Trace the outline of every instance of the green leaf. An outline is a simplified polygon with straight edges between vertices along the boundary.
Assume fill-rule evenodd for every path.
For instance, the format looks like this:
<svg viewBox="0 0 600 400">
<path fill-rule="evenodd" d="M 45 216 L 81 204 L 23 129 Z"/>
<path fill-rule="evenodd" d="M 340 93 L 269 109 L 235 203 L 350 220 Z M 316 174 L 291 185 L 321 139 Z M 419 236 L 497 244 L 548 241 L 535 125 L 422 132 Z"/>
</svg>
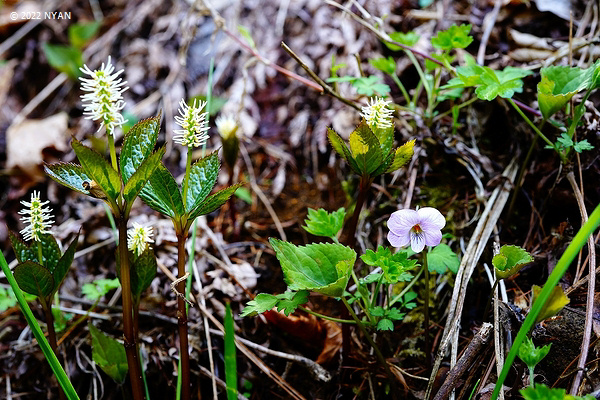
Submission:
<svg viewBox="0 0 600 400">
<path fill-rule="evenodd" d="M 389 34 L 390 38 L 394 41 L 402 44 L 409 47 L 413 47 L 418 41 L 420 37 L 414 31 L 410 31 L 406 33 L 400 32 L 394 32 Z M 397 51 L 403 49 L 399 46 L 385 41 L 384 43 L 390 50 Z"/>
<path fill-rule="evenodd" d="M 429 271 L 441 274 L 445 273 L 447 269 L 455 273 L 457 272 L 460 265 L 460 261 L 458 257 L 448 245 L 442 243 L 427 253 L 427 259 Z"/>
<path fill-rule="evenodd" d="M 254 299 L 247 303 L 246 307 L 245 307 L 240 315 L 240 317 L 252 316 L 263 313 L 272 309 L 277 304 L 279 300 L 276 296 L 270 294 L 260 293 Z"/>
<path fill-rule="evenodd" d="M 277 257 L 281 264 L 285 280 L 291 290 L 309 290 L 333 297 L 338 297 L 342 295 L 347 284 L 356 258 L 356 253 L 351 248 L 338 244 L 320 243 L 303 246 L 296 246 L 290 243 L 271 238 L 270 243 L 276 252 Z"/>
<path fill-rule="evenodd" d="M 238 30 L 242 36 L 246 39 L 251 48 L 256 49 L 256 46 L 251 34 L 249 30 L 245 27 L 241 25 L 238 25 Z"/>
<path fill-rule="evenodd" d="M 595 398 L 593 395 L 589 394 L 583 397 L 579 396 L 567 395 L 565 389 L 555 388 L 549 388 L 542 384 L 536 384 L 534 388 L 530 387 L 520 390 L 521 394 L 525 400 L 594 400 Z"/>
<path fill-rule="evenodd" d="M 533 261 L 533 257 L 524 249 L 518 246 L 512 245 L 503 245 L 500 249 L 499 253 L 493 257 L 492 262 L 496 270 L 496 274 L 499 279 L 505 279 L 517 273 L 525 265 Z"/>
<path fill-rule="evenodd" d="M 536 347 L 533 342 L 531 338 L 526 338 L 521 345 L 518 352 L 518 357 L 529 367 L 527 368 L 533 369 L 548 353 L 550 349 L 551 344 L 541 347 Z"/>
<path fill-rule="evenodd" d="M 71 24 L 68 29 L 68 35 L 70 43 L 76 48 L 81 49 L 94 37 L 101 25 L 101 21 L 91 21 L 93 22 Z"/>
<path fill-rule="evenodd" d="M 385 172 L 390 173 L 399 169 L 411 160 L 414 153 L 415 140 L 414 139 L 407 142 L 395 150 L 394 157 L 392 162 L 389 166 Z"/>
<path fill-rule="evenodd" d="M 157 141 L 160 129 L 161 113 L 157 116 L 145 119 L 135 124 L 128 132 L 125 136 L 120 155 L 120 168 L 124 183 L 127 183 L 131 177 L 140 166 L 152 153 Z"/>
<path fill-rule="evenodd" d="M 234 194 L 239 198 L 245 202 L 250 205 L 253 203 L 252 196 L 250 192 L 247 188 L 243 187 L 239 187 L 235 192 Z"/>
<path fill-rule="evenodd" d="M 369 63 L 375 68 L 389 75 L 395 75 L 396 67 L 396 62 L 390 55 L 386 58 L 378 58 L 369 60 Z"/>
<path fill-rule="evenodd" d="M 393 331 L 394 327 L 393 323 L 390 319 L 384 318 L 380 320 L 377 325 L 377 330 L 380 331 Z"/>
<path fill-rule="evenodd" d="M 361 175 L 365 176 L 369 175 L 377 169 L 381 164 L 383 160 L 383 155 L 381 151 L 380 143 L 378 139 L 369 127 L 365 120 L 363 119 L 358 127 L 351 134 L 349 138 L 350 149 L 352 153 L 353 157 L 356 162 Z"/>
<path fill-rule="evenodd" d="M 58 71 L 64 73 L 72 80 L 76 80 L 81 74 L 79 68 L 83 66 L 83 59 L 81 50 L 78 49 L 72 46 L 56 45 L 45 43 L 43 45 L 44 53 L 49 64 L 51 66 Z"/>
<path fill-rule="evenodd" d="M 575 143 L 574 148 L 575 151 L 579 153 L 586 150 L 590 150 L 594 149 L 594 146 L 590 144 L 587 140 L 588 139 L 585 139 Z"/>
<path fill-rule="evenodd" d="M 183 202 L 179 188 L 174 178 L 164 165 L 160 164 L 156 169 L 148 181 L 139 193 L 139 197 L 151 208 L 171 218 L 181 217 L 184 213 Z"/>
<path fill-rule="evenodd" d="M 163 147 L 145 159 L 126 183 L 123 192 L 123 197 L 128 205 L 131 205 L 142 189 L 146 184 L 152 175 L 161 164 L 161 160 L 165 152 L 165 147 Z"/>
<path fill-rule="evenodd" d="M 44 167 L 46 174 L 48 175 L 57 182 L 71 189 L 86 195 L 90 195 L 90 192 L 84 188 L 84 182 L 91 182 L 92 180 L 84 171 L 80 165 L 69 163 L 59 162 L 51 165 L 45 164 Z"/>
<path fill-rule="evenodd" d="M 357 93 L 370 97 L 375 95 L 384 96 L 390 93 L 391 89 L 388 85 L 380 82 L 380 78 L 376 76 L 371 76 L 367 77 L 361 77 L 357 78 L 352 82 L 352 86 L 356 89 Z"/>
<path fill-rule="evenodd" d="M 336 237 L 340 230 L 342 229 L 346 212 L 345 208 L 341 207 L 336 211 L 329 213 L 324 209 L 315 210 L 310 208 L 308 210 L 308 218 L 304 221 L 306 225 L 302 227 L 308 232 L 314 235 L 319 236 L 332 237 L 330 238 Z"/>
<path fill-rule="evenodd" d="M 351 168 L 355 173 L 360 174 L 360 171 L 357 164 L 352 155 L 348 147 L 344 141 L 339 134 L 338 134 L 332 129 L 328 127 L 328 138 L 334 150 L 343 158 L 344 158 Z"/>
<path fill-rule="evenodd" d="M 387 313 L 387 317 L 392 320 L 400 320 L 404 318 L 405 314 L 406 313 L 402 313 L 398 308 L 393 307 L 389 309 Z"/>
<path fill-rule="evenodd" d="M 448 51 L 453 49 L 466 48 L 474 40 L 469 34 L 472 26 L 463 24 L 459 26 L 453 25 L 447 30 L 438 32 L 436 36 L 431 39 L 431 42 L 434 47 L 439 49 Z"/>
<path fill-rule="evenodd" d="M 186 211 L 189 212 L 199 206 L 206 198 L 215 186 L 220 168 L 220 164 L 217 151 L 216 151 L 197 161 L 190 169 L 188 181 L 188 188 L 186 202 Z"/>
<path fill-rule="evenodd" d="M 54 286 L 54 281 L 51 272 L 43 266 L 37 263 L 30 261 L 25 261 L 25 262 L 18 264 L 13 271 L 15 279 L 22 291 L 40 297 L 45 298 L 52 293 Z"/>
<path fill-rule="evenodd" d="M 56 267 L 52 273 L 55 285 L 53 290 L 55 291 L 59 288 L 73 262 L 74 257 L 77 245 L 78 245 L 78 240 L 79 234 L 73 240 L 65 252 L 62 256 L 57 262 Z"/>
<path fill-rule="evenodd" d="M 277 309 L 280 313 L 282 310 L 287 317 L 296 310 L 300 306 L 308 302 L 309 291 L 304 290 L 296 292 L 287 291 L 281 294 L 277 295 L 278 301 L 277 305 Z"/>
<path fill-rule="evenodd" d="M 39 245 L 41 245 L 42 249 L 42 261 L 39 260 L 39 255 L 28 261 L 33 261 L 41 264 L 46 268 L 53 274 L 61 256 L 60 248 L 55 238 L 49 232 L 44 234 L 40 235 L 40 240 Z M 37 252 L 36 248 L 39 244 L 37 242 L 32 242 L 31 249 Z"/>
<path fill-rule="evenodd" d="M 505 98 L 511 98 L 516 93 L 522 93 L 523 83 L 522 78 L 532 74 L 532 72 L 518 68 L 510 67 L 505 68 L 503 71 L 495 71 L 488 67 L 483 67 L 484 71 L 480 76 L 480 85 L 475 92 L 479 99 L 491 101 L 498 96 Z"/>
<path fill-rule="evenodd" d="M 16 298 L 14 294 L 10 288 L 6 289 L 2 287 L 0 287 L 0 313 L 4 313 L 6 310 L 15 306 L 16 306 L 17 302 Z"/>
<path fill-rule="evenodd" d="M 107 336 L 90 323 L 88 325 L 92 339 L 92 356 L 94 362 L 108 375 L 119 384 L 123 384 L 128 374 L 128 368 L 127 359 L 124 346 L 114 339 Z"/>
<path fill-rule="evenodd" d="M 233 314 L 232 313 L 230 303 L 226 301 L 226 311 L 224 321 L 224 345 L 225 349 L 224 354 L 224 358 L 226 382 L 226 386 L 227 400 L 237 400 L 238 396 L 237 383 L 238 376 L 237 375 L 236 349 L 235 338 L 235 331 Z"/>
<path fill-rule="evenodd" d="M 32 261 L 39 261 L 39 257 L 38 255 L 37 248 L 33 248 L 29 246 L 23 241 L 15 234 L 11 231 L 9 231 L 9 238 L 14 252 L 16 257 L 19 262 Z"/>
<path fill-rule="evenodd" d="M 392 254 L 391 249 L 380 245 L 375 253 L 373 250 L 368 249 L 365 254 L 360 257 L 365 264 L 372 266 L 380 267 L 384 275 L 384 282 L 388 284 L 393 284 L 410 280 L 413 276 L 407 272 L 417 266 L 417 261 L 408 259 L 406 252 L 399 252 Z"/>
<path fill-rule="evenodd" d="M 536 319 L 536 323 L 543 321 L 543 320 L 554 316 L 560 312 L 565 305 L 569 304 L 570 300 L 566 295 L 563 290 L 561 286 L 557 286 L 553 288 L 553 289 L 549 297 L 545 303 L 544 303 L 542 308 Z M 534 284 L 532 288 L 533 294 L 532 303 L 532 307 L 540 293 L 542 288 Z"/>
<path fill-rule="evenodd" d="M 117 171 L 115 171 L 108 161 L 101 155 L 92 149 L 82 144 L 77 140 L 73 138 L 72 143 L 72 147 L 76 154 L 85 173 L 93 180 L 109 199 L 115 202 L 121 190 L 121 179 Z"/>
<path fill-rule="evenodd" d="M 156 275 L 157 267 L 156 258 L 152 249 L 147 246 L 143 253 L 134 259 L 130 272 L 131 278 L 131 290 L 134 297 L 139 297 L 143 291 L 144 291 L 149 287 Z"/>
<path fill-rule="evenodd" d="M 243 183 L 239 183 L 226 188 L 219 191 L 210 196 L 195 209 L 189 213 L 188 221 L 191 221 L 197 217 L 201 215 L 205 215 L 210 213 L 214 211 L 226 202 L 233 194 Z"/>
<path fill-rule="evenodd" d="M 82 292 L 88 300 L 94 301 L 100 298 L 105 295 L 110 291 L 116 289 L 121 286 L 118 278 L 114 279 L 98 279 L 91 283 L 87 283 L 82 286 Z"/>
</svg>

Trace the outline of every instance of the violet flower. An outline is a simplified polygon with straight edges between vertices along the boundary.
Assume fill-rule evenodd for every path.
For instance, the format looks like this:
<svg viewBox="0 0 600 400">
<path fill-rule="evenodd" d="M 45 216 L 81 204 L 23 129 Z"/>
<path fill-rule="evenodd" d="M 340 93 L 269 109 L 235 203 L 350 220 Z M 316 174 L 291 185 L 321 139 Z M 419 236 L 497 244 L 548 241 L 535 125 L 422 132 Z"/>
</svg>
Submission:
<svg viewBox="0 0 600 400">
<path fill-rule="evenodd" d="M 389 229 L 388 240 L 394 247 L 403 247 L 409 244 L 415 253 L 421 252 L 426 246 L 436 246 L 441 242 L 442 236 L 441 229 L 445 226 L 446 222 L 444 217 L 437 209 L 430 207 L 425 207 L 417 210 L 405 209 L 392 213 L 387 223 Z"/>
</svg>

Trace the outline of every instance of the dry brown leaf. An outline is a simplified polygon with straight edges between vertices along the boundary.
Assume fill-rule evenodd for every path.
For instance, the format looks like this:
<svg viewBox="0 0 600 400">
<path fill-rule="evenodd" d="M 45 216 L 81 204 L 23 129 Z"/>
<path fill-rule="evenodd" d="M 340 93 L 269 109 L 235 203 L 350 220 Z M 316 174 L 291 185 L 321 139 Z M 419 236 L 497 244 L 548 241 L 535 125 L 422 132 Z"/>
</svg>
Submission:
<svg viewBox="0 0 600 400">
<path fill-rule="evenodd" d="M 68 134 L 68 116 L 66 112 L 62 112 L 41 120 L 27 119 L 17 124 L 10 126 L 7 131 L 7 169 L 19 168 L 29 175 L 34 179 L 40 179 L 44 176 L 40 166 L 43 161 L 43 150 L 47 148 L 53 148 L 63 152 L 68 150 L 67 142 Z"/>
<path fill-rule="evenodd" d="M 342 334 L 341 327 L 335 322 L 326 320 L 322 320 L 321 323 L 325 328 L 326 334 L 324 342 L 323 348 L 316 361 L 319 364 L 324 364 L 332 360 L 342 347 Z"/>
</svg>

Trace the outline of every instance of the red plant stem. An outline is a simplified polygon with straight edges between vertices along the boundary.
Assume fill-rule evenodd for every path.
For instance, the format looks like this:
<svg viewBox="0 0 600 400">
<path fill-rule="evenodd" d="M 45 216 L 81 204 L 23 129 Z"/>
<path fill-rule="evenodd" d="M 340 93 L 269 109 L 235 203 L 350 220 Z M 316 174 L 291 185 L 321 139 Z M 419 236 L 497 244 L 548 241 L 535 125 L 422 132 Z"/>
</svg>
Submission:
<svg viewBox="0 0 600 400">
<path fill-rule="evenodd" d="M 122 293 L 123 316 L 124 332 L 124 345 L 126 353 L 133 396 L 133 400 L 141 400 L 145 399 L 142 376 L 141 367 L 138 356 L 137 345 L 137 334 L 134 328 L 133 317 L 133 302 L 131 290 L 130 266 L 127 248 L 127 219 L 122 216 L 118 217 L 119 244 L 118 248 Z"/>
<path fill-rule="evenodd" d="M 191 400 L 190 374 L 190 367 L 188 345 L 188 333 L 187 318 L 186 303 L 182 297 L 178 295 L 178 309 L 177 313 L 180 347 L 180 355 L 181 367 L 180 371 L 181 375 L 181 400 Z M 187 231 L 177 234 L 178 242 L 178 278 L 184 278 L 186 272 L 185 264 L 186 258 L 185 249 L 185 245 L 187 237 Z M 183 279 L 177 285 L 177 290 L 180 294 L 185 295 L 185 280 Z"/>
</svg>

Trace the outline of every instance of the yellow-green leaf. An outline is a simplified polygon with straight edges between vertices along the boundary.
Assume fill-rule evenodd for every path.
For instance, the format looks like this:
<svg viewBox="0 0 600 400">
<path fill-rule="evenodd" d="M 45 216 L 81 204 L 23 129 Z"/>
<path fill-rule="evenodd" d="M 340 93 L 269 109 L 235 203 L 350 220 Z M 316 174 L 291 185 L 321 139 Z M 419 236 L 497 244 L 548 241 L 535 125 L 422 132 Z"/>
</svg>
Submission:
<svg viewBox="0 0 600 400">
<path fill-rule="evenodd" d="M 560 286 L 555 286 L 553 290 L 536 319 L 536 323 L 540 322 L 557 314 L 561 311 L 563 307 L 570 303 L 570 299 L 566 295 L 563 290 Z M 542 289 L 542 288 L 534 284 L 532 288 L 533 293 L 532 304 L 534 304 Z"/>
<path fill-rule="evenodd" d="M 395 152 L 394 159 L 391 164 L 388 168 L 386 172 L 390 173 L 397 170 L 403 166 L 410 161 L 414 153 L 415 140 L 414 139 L 407 142 L 398 148 L 397 148 Z"/>
</svg>

